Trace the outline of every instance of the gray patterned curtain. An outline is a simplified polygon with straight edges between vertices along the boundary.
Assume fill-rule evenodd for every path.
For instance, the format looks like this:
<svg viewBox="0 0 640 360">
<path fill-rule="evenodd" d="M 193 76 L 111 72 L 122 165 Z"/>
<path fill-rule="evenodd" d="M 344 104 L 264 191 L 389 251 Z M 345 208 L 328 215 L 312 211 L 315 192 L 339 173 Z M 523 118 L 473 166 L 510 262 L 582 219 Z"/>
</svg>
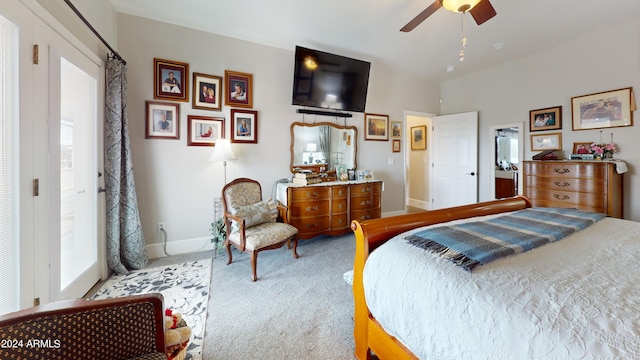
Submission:
<svg viewBox="0 0 640 360">
<path fill-rule="evenodd" d="M 131 270 L 144 268 L 148 263 L 148 259 L 139 215 L 133 170 L 130 140 L 126 108 L 127 86 L 127 66 L 118 59 L 111 59 L 107 60 L 106 77 L 106 92 L 104 149 L 105 166 L 106 204 L 107 261 L 109 268 L 120 274 L 126 274 Z"/>
<path fill-rule="evenodd" d="M 331 127 L 324 125 L 319 127 L 319 149 L 322 153 L 326 163 L 328 164 L 328 171 L 333 167 L 331 166 L 336 164 L 331 164 L 330 153 Z"/>
</svg>

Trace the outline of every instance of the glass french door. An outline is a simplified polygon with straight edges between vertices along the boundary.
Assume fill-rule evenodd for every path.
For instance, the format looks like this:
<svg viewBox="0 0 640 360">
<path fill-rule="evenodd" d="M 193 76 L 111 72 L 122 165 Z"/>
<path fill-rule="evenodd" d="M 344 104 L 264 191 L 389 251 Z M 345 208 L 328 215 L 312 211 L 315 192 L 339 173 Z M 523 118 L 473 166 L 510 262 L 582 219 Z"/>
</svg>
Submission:
<svg viewBox="0 0 640 360">
<path fill-rule="evenodd" d="M 98 80 L 99 67 L 69 46 L 63 49 L 51 47 L 49 51 L 50 114 L 49 144 L 51 179 L 50 205 L 51 209 L 50 227 L 52 239 L 51 258 L 51 290 L 52 300 L 56 300 L 81 297 L 100 280 L 100 269 L 98 259 L 98 233 L 97 228 L 98 212 L 97 208 L 98 170 L 97 166 Z"/>
</svg>

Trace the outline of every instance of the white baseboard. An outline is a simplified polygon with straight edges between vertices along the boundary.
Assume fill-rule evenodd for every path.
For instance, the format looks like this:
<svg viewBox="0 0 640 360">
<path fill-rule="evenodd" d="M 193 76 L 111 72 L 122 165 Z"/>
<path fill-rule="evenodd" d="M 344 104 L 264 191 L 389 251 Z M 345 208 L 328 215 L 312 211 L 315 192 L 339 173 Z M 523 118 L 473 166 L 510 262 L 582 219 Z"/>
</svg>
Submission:
<svg viewBox="0 0 640 360">
<path fill-rule="evenodd" d="M 425 201 L 414 199 L 409 199 L 411 198 L 407 199 L 407 205 L 410 206 L 426 210 L 430 210 L 431 208 L 431 203 L 427 201 Z"/>
<path fill-rule="evenodd" d="M 214 246 L 209 237 L 198 237 L 200 238 L 187 239 L 167 242 L 166 247 L 166 251 L 170 256 L 202 251 L 213 250 Z M 151 259 L 168 256 L 165 254 L 163 242 L 146 245 L 147 256 Z"/>
</svg>

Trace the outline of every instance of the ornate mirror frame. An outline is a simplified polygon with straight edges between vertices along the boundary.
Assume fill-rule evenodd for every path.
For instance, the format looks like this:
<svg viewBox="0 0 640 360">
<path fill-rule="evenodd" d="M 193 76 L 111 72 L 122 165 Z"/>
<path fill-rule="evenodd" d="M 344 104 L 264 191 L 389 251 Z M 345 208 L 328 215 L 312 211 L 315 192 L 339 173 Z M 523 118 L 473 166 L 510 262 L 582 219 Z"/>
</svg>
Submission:
<svg viewBox="0 0 640 360">
<path fill-rule="evenodd" d="M 293 174 L 298 169 L 312 170 L 318 172 L 324 171 L 328 172 L 335 171 L 335 164 L 344 165 L 349 169 L 355 169 L 357 166 L 357 128 L 354 126 L 343 126 L 328 122 L 311 123 L 293 122 L 290 128 L 291 137 L 290 154 L 290 170 Z M 302 132 L 309 133 L 314 128 L 320 128 L 323 126 L 328 126 L 330 137 L 328 144 L 320 144 L 319 135 L 309 135 L 314 139 L 319 141 L 302 138 L 296 139 L 296 134 L 301 135 Z M 349 160 L 344 158 L 348 156 Z M 316 159 L 312 158 L 316 155 Z"/>
</svg>

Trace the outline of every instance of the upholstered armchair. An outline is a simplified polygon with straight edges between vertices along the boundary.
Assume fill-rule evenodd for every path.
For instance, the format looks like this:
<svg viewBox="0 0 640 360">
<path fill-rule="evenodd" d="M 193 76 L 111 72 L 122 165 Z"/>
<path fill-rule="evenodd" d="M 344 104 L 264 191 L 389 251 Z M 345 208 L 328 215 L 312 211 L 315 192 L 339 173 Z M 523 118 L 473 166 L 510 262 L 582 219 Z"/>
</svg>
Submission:
<svg viewBox="0 0 640 360">
<path fill-rule="evenodd" d="M 279 213 L 283 213 L 274 199 L 263 200 L 261 186 L 257 181 L 246 178 L 239 178 L 225 185 L 222 191 L 222 199 L 224 210 L 224 219 L 227 232 L 225 244 L 228 256 L 228 265 L 232 262 L 231 244 L 239 250 L 250 254 L 253 281 L 257 281 L 257 256 L 260 251 L 280 248 L 286 244 L 290 248 L 293 241 L 292 253 L 294 258 L 298 258 L 296 235 L 299 231 L 294 227 L 285 223 L 276 221 Z"/>
<path fill-rule="evenodd" d="M 168 359 L 165 350 L 163 296 L 158 293 L 99 300 L 68 300 L 41 305 L 0 316 L 0 359 L 94 360 L 99 359 L 119 360 L 130 359 Z"/>
</svg>

